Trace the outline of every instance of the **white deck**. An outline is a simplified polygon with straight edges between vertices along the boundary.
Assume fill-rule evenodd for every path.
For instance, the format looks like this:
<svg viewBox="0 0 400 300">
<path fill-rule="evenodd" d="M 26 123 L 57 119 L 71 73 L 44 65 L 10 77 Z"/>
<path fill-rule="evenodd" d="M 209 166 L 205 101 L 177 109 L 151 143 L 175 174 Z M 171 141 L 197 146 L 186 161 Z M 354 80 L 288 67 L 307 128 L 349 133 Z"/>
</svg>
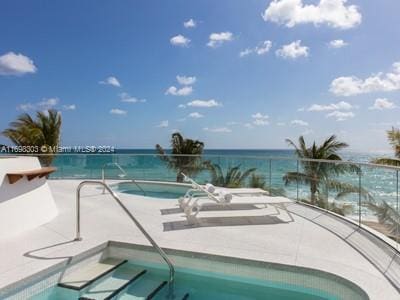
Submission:
<svg viewBox="0 0 400 300">
<path fill-rule="evenodd" d="M 261 260 L 313 268 L 337 274 L 355 283 L 365 290 L 372 299 L 399 299 L 399 294 L 384 276 L 366 259 L 345 241 L 317 224 L 297 215 L 293 215 L 295 221 L 290 223 L 286 214 L 274 215 L 275 211 L 272 207 L 267 209 L 251 210 L 208 212 L 203 213 L 200 227 L 187 228 L 183 213 L 179 212 L 176 200 L 150 199 L 139 196 L 119 194 L 123 202 L 139 220 L 161 246 L 171 248 Z M 53 221 L 36 229 L 11 238 L 0 238 L 0 288 L 19 280 L 109 240 L 147 244 L 146 240 L 117 205 L 109 195 L 101 195 L 101 188 L 85 187 L 82 192 L 82 230 L 83 242 L 73 242 L 75 227 L 75 190 L 80 181 L 66 180 L 48 181 L 60 213 Z M 296 210 L 302 210 L 306 215 L 308 208 L 294 204 Z"/>
</svg>

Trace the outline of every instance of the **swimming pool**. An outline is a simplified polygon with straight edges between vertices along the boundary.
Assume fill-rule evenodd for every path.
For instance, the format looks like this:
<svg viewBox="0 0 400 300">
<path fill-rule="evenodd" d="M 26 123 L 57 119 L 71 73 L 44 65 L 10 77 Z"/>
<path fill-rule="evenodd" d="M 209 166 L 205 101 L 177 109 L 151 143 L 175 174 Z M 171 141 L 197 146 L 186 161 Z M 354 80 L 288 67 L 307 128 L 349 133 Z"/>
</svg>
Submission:
<svg viewBox="0 0 400 300">
<path fill-rule="evenodd" d="M 174 290 L 175 299 L 182 299 L 187 294 L 189 295 L 188 300 L 234 300 L 249 299 L 310 300 L 331 300 L 338 299 L 335 295 L 319 290 L 259 280 L 245 278 L 236 276 L 223 276 L 219 274 L 213 274 L 213 276 L 204 272 L 199 272 L 192 269 L 178 269 L 176 275 L 176 286 Z M 134 300 L 145 299 L 139 296 L 146 294 L 146 290 L 150 291 L 167 277 L 167 273 L 158 266 L 154 266 L 147 264 L 139 264 L 129 263 L 120 268 L 120 273 L 126 272 L 130 272 L 143 269 L 147 271 L 146 276 L 128 286 L 121 294 L 118 299 Z M 82 293 L 75 291 L 59 287 L 54 287 L 32 297 L 31 300 L 61 300 L 78 299 Z M 168 288 L 164 287 L 154 299 L 167 299 Z M 100 292 L 98 288 L 97 290 L 85 293 L 85 297 L 92 295 L 93 299 L 100 299 L 95 295 Z M 106 278 L 102 281 L 110 280 L 110 278 Z M 113 276 L 117 277 L 120 275 L 114 274 Z"/>
<path fill-rule="evenodd" d="M 112 185 L 112 188 L 118 192 L 136 195 L 146 196 L 156 198 L 177 199 L 183 196 L 186 192 L 191 186 L 187 184 L 171 183 L 167 182 L 145 181 L 138 181 L 137 179 L 136 184 L 132 182 L 123 182 Z"/>
<path fill-rule="evenodd" d="M 369 299 L 368 295 L 359 287 L 350 281 L 335 275 L 317 270 L 243 259 L 169 249 L 168 254 L 174 262 L 176 271 L 174 294 L 174 299 L 178 300 L 261 300 L 268 299 L 291 300 L 337 300 L 341 299 L 362 300 Z M 164 264 L 160 261 L 158 255 L 152 251 L 151 247 L 113 242 L 106 250 L 107 255 L 129 260 L 109 274 L 98 279 L 83 289 L 79 291 L 58 287 L 57 283 L 65 270 L 52 275 L 53 280 L 44 279 L 2 299 L 58 300 L 83 299 L 118 299 L 125 300 L 152 299 L 156 300 L 167 299 L 168 289 L 166 282 L 168 275 L 168 271 Z M 117 293 L 114 297 L 108 298 L 104 296 L 111 291 L 111 283 L 135 272 L 142 275 Z M 156 290 L 151 297 L 147 297 Z"/>
</svg>

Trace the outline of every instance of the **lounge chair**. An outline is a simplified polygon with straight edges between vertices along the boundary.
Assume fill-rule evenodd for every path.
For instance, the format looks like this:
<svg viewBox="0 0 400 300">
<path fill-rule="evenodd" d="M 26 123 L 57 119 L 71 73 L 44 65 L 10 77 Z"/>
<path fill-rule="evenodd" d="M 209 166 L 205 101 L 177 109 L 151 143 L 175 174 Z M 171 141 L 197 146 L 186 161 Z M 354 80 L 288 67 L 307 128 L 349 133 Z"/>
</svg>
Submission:
<svg viewBox="0 0 400 300">
<path fill-rule="evenodd" d="M 206 207 L 209 209 L 216 208 L 220 209 L 225 207 L 230 208 L 235 205 L 241 205 L 245 204 L 252 205 L 257 209 L 261 206 L 267 208 L 268 205 L 273 206 L 278 214 L 280 209 L 284 210 L 292 221 L 294 221 L 292 216 L 287 210 L 285 204 L 293 203 L 292 200 L 282 197 L 271 197 L 266 194 L 259 191 L 252 193 L 253 189 L 242 189 L 236 193 L 229 193 L 228 191 L 237 189 L 221 189 L 208 185 L 203 186 L 197 183 L 192 179 L 182 173 L 184 176 L 185 180 L 192 184 L 192 189 L 189 190 L 183 198 L 179 199 L 179 205 L 183 210 L 188 220 L 188 222 L 192 224 L 198 222 L 197 217 L 202 210 Z"/>
<path fill-rule="evenodd" d="M 234 188 L 216 187 L 211 184 L 201 185 L 183 173 L 184 180 L 191 183 L 192 188 L 188 190 L 184 196 L 179 199 L 179 206 L 183 209 L 189 205 L 194 200 L 199 197 L 208 197 L 212 200 L 223 203 L 230 199 L 230 198 L 234 196 L 243 197 L 251 197 L 269 195 L 268 191 L 258 188 Z"/>
</svg>

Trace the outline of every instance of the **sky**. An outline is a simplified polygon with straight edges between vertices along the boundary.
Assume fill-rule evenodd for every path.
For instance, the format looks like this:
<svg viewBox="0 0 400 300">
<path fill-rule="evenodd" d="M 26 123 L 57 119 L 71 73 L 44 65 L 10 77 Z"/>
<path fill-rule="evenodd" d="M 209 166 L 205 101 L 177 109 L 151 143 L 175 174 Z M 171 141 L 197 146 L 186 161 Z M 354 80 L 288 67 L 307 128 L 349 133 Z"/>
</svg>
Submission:
<svg viewBox="0 0 400 300">
<path fill-rule="evenodd" d="M 286 138 L 297 139 L 301 134 L 310 142 L 335 134 L 355 151 L 375 152 L 391 150 L 386 138 L 386 130 L 400 125 L 400 28 L 398 20 L 399 0 L 364 1 L 360 0 L 281 0 L 268 1 L 246 0 L 212 0 L 84 1 L 1 1 L 0 18 L 0 130 L 4 129 L 19 115 L 53 108 L 60 111 L 63 119 L 62 142 L 64 146 L 87 145 L 107 145 L 123 148 L 152 148 L 158 143 L 167 147 L 172 132 L 178 131 L 188 137 L 203 140 L 207 148 L 260 149 L 287 149 Z M 0 137 L 0 143 L 9 143 L 4 137 Z"/>
</svg>

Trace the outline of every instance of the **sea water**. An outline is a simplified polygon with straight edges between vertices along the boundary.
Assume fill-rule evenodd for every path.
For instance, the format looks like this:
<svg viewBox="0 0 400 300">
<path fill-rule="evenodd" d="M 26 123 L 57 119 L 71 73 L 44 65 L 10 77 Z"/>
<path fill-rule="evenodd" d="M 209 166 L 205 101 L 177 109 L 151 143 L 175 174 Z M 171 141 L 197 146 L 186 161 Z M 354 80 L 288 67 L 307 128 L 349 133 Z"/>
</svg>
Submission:
<svg viewBox="0 0 400 300">
<path fill-rule="evenodd" d="M 55 159 L 54 164 L 59 170 L 51 176 L 54 178 L 83 179 L 100 179 L 102 175 L 102 169 L 106 164 L 105 177 L 109 179 L 135 179 L 165 181 L 176 181 L 176 171 L 168 167 L 168 163 L 162 160 L 153 149 L 124 149 L 112 154 L 61 154 Z M 224 173 L 230 167 L 240 166 L 242 172 L 251 168 L 256 169 L 255 173 L 263 177 L 265 183 L 278 193 L 282 192 L 287 196 L 293 198 L 302 198 L 306 199 L 310 197 L 309 186 L 301 184 L 285 185 L 283 178 L 287 172 L 303 171 L 300 163 L 298 167 L 293 150 L 205 150 L 202 160 L 207 160 L 220 165 Z M 361 178 L 355 173 L 347 174 L 332 178 L 352 185 L 357 188 L 361 186 L 366 191 L 377 201 L 384 201 L 394 206 L 397 205 L 397 176 L 396 171 L 387 169 L 362 166 Z M 340 155 L 346 160 L 365 163 L 380 155 L 368 153 L 344 152 Z M 194 179 L 202 183 L 211 181 L 210 173 L 206 170 L 191 174 Z M 335 199 L 337 191 L 325 191 L 327 199 Z M 358 194 L 347 196 L 346 201 L 358 201 Z M 121 170 L 111 164 L 116 162 L 125 169 L 126 174 L 122 174 Z"/>
</svg>

